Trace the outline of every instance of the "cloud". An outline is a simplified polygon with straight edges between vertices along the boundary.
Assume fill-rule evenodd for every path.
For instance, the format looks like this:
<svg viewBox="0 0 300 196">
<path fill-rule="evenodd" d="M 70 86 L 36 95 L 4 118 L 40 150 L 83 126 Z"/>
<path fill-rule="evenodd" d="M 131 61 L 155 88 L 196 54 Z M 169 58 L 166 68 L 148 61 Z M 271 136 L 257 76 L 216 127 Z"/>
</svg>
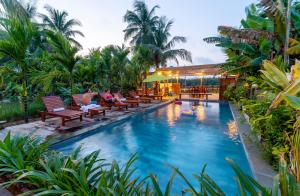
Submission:
<svg viewBox="0 0 300 196">
<path fill-rule="evenodd" d="M 193 60 L 193 64 L 197 65 L 206 64 L 212 64 L 217 63 L 217 62 L 210 58 L 206 57 L 195 57 Z"/>
</svg>

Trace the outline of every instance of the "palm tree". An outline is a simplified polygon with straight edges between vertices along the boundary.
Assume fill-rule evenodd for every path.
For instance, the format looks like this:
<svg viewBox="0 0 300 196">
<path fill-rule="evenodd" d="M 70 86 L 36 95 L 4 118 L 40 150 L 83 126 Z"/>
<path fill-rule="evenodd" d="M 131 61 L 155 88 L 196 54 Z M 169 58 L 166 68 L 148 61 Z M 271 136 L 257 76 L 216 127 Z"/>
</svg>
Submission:
<svg viewBox="0 0 300 196">
<path fill-rule="evenodd" d="M 149 10 L 147 6 L 144 1 L 142 1 L 136 0 L 133 5 L 134 9 L 134 11 L 127 11 L 124 17 L 124 21 L 128 23 L 128 24 L 125 30 L 124 29 L 125 34 L 125 38 L 124 36 L 125 41 L 129 40 L 131 38 L 130 44 L 133 45 L 148 44 L 153 43 L 153 33 L 155 30 L 159 17 L 155 15 L 155 10 L 160 7 L 159 6 L 155 6 Z"/>
<path fill-rule="evenodd" d="M 129 64 L 130 60 L 129 61 L 128 54 L 130 53 L 129 49 L 123 45 L 121 46 L 113 46 L 112 49 L 112 54 L 113 56 L 111 60 L 111 71 L 110 69 L 112 81 L 112 86 L 114 89 L 123 90 L 122 88 L 124 83 L 125 73 L 126 68 Z"/>
<path fill-rule="evenodd" d="M 37 14 L 37 9 L 36 4 L 35 2 L 31 2 L 31 1 L 25 3 L 21 1 L 20 3 L 22 3 L 22 5 L 26 11 L 27 15 L 30 19 L 33 19 Z"/>
<path fill-rule="evenodd" d="M 68 14 L 66 11 L 60 11 L 51 7 L 51 6 L 48 5 L 44 7 L 48 11 L 49 16 L 48 16 L 44 14 L 40 14 L 41 19 L 42 17 L 43 22 L 42 27 L 43 25 L 46 29 L 51 30 L 55 32 L 59 32 L 66 37 L 73 43 L 77 46 L 80 47 L 82 46 L 73 38 L 77 35 L 84 36 L 84 35 L 81 31 L 77 30 L 73 30 L 74 25 L 75 26 L 81 26 L 81 24 L 79 20 L 73 19 L 67 20 Z"/>
<path fill-rule="evenodd" d="M 1 4 L 5 11 L 2 14 L 3 18 L 0 18 L 1 33 L 0 48 L 0 52 L 3 56 L 8 57 L 11 62 L 15 65 L 15 70 L 18 70 L 22 77 L 22 99 L 24 107 L 24 119 L 27 124 L 28 120 L 28 73 L 30 56 L 29 49 L 32 42 L 34 36 L 34 32 L 35 28 L 22 6 L 16 1 L 6 1 L 2 0 Z"/>
<path fill-rule="evenodd" d="M 182 59 L 187 61 L 192 62 L 192 58 L 190 52 L 184 49 L 173 49 L 176 43 L 184 43 L 186 42 L 186 38 L 182 36 L 175 36 L 170 39 L 169 38 L 171 37 L 170 30 L 173 24 L 173 20 L 167 20 L 166 17 L 161 17 L 158 22 L 157 28 L 155 29 L 154 34 L 154 43 L 148 45 L 150 49 L 154 50 L 153 51 L 156 68 L 158 68 L 161 66 L 165 67 L 168 60 L 173 60 L 178 64 L 179 64 L 178 57 Z"/>
<path fill-rule="evenodd" d="M 81 57 L 77 56 L 77 52 L 79 51 L 79 48 L 75 46 L 72 46 L 69 40 L 64 37 L 61 33 L 57 32 L 55 33 L 50 31 L 47 33 L 49 40 L 49 42 L 54 52 L 52 55 L 53 59 L 60 64 L 65 67 L 66 70 L 69 74 L 69 82 L 71 95 L 72 97 L 73 89 L 73 77 L 74 73 L 73 72 L 76 64 L 79 62 L 80 58 Z"/>
</svg>

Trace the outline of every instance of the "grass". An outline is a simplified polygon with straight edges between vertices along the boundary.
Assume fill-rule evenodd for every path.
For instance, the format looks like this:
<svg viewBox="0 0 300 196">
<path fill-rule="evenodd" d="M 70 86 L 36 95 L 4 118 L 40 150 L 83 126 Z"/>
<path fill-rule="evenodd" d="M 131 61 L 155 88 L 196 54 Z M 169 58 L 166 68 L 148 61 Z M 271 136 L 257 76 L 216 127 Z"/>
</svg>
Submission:
<svg viewBox="0 0 300 196">
<path fill-rule="evenodd" d="M 24 111 L 23 106 L 21 102 L 11 102 L 9 103 L 0 103 L 0 121 L 12 121 L 22 119 L 24 115 Z M 29 115 L 32 117 L 34 117 L 38 115 L 38 111 L 42 111 L 44 108 L 43 103 L 39 101 L 34 101 L 29 104 Z"/>
</svg>

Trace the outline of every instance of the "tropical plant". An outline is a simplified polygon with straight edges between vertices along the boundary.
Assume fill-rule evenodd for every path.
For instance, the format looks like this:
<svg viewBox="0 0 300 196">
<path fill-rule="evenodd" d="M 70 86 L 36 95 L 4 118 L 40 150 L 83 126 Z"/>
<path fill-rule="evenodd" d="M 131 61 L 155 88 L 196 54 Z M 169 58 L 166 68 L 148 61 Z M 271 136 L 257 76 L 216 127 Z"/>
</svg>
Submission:
<svg viewBox="0 0 300 196">
<path fill-rule="evenodd" d="M 24 170 L 39 169 L 39 165 L 38 162 L 41 157 L 47 150 L 48 146 L 47 142 L 42 142 L 43 139 L 29 136 L 17 136 L 11 137 L 10 131 L 4 139 L 0 141 L 0 158 L 1 156 L 0 165 L 0 176 L 11 174 L 9 175 L 20 175 Z"/>
<path fill-rule="evenodd" d="M 173 24 L 173 20 L 169 20 L 168 21 L 166 17 L 161 17 L 158 22 L 157 26 L 154 32 L 154 43 L 152 44 L 148 44 L 149 48 L 153 50 L 154 56 L 154 61 L 157 69 L 161 66 L 165 67 L 166 65 L 167 67 L 167 61 L 170 60 L 174 60 L 177 64 L 178 65 L 179 64 L 178 57 L 182 59 L 187 61 L 192 62 L 192 58 L 190 52 L 184 49 L 173 49 L 176 43 L 184 43 L 186 42 L 186 38 L 182 36 L 175 36 L 169 40 L 170 36 L 171 36 L 170 32 L 170 28 L 171 28 Z"/>
<path fill-rule="evenodd" d="M 260 71 L 263 73 L 263 77 L 267 83 L 275 89 L 279 90 L 278 94 L 270 106 L 270 110 L 273 108 L 277 107 L 283 100 L 284 99 L 283 94 L 287 94 L 292 96 L 297 95 L 300 91 L 300 78 L 291 78 L 291 81 L 289 80 L 284 72 L 279 69 L 270 61 L 265 60 L 263 65 L 265 69 Z"/>
<path fill-rule="evenodd" d="M 242 85 L 237 86 L 235 85 L 229 85 L 227 89 L 224 93 L 225 98 L 228 100 L 234 101 L 237 102 L 241 101 L 242 99 L 246 97 L 246 90 L 244 86 Z"/>
<path fill-rule="evenodd" d="M 299 55 L 300 53 L 300 42 L 297 40 L 295 39 L 291 39 L 289 40 L 290 48 L 288 48 L 287 53 L 290 55 Z"/>
<path fill-rule="evenodd" d="M 28 72 L 30 65 L 31 55 L 30 57 L 29 49 L 33 40 L 34 35 L 35 31 L 35 27 L 28 17 L 27 13 L 24 9 L 18 2 L 14 1 L 0 1 L 3 6 L 4 10 L 1 14 L 3 15 L 0 20 L 0 25 L 2 29 L 1 34 L 2 39 L 0 41 L 0 53 L 4 56 L 9 58 L 8 60 L 12 62 L 14 66 L 17 71 L 21 75 L 22 87 L 22 99 L 24 106 L 24 116 L 25 122 L 28 122 Z"/>
<path fill-rule="evenodd" d="M 155 10 L 159 8 L 157 5 L 153 7 L 149 10 L 147 6 L 144 1 L 136 0 L 135 0 L 133 5 L 134 9 L 133 11 L 128 10 L 125 15 L 124 17 L 124 21 L 128 23 L 128 24 L 125 30 L 124 29 L 125 34 L 124 39 L 125 37 L 125 41 L 130 39 L 131 37 L 130 44 L 132 45 L 149 44 L 153 43 L 154 37 L 153 32 L 155 31 L 159 18 L 159 17 L 155 15 Z"/>
<path fill-rule="evenodd" d="M 47 29 L 52 31 L 61 33 L 63 35 L 78 47 L 81 47 L 80 43 L 73 38 L 77 35 L 84 36 L 84 35 L 81 31 L 72 29 L 75 26 L 81 26 L 81 24 L 79 20 L 73 19 L 67 20 L 68 14 L 66 11 L 60 11 L 48 5 L 44 7 L 47 11 L 49 15 L 41 14 L 40 15 L 41 19 L 42 17 L 43 22 L 41 25 Z"/>
<path fill-rule="evenodd" d="M 285 49 L 287 33 L 286 22 L 287 21 L 286 16 L 287 10 L 291 10 L 293 15 L 291 22 L 293 29 L 292 30 L 293 34 L 298 34 L 294 29 L 298 27 L 299 19 L 296 9 L 299 3 L 295 2 L 292 6 L 288 6 L 286 1 L 280 0 L 261 0 L 257 5 L 251 4 L 246 10 L 247 17 L 241 21 L 241 28 L 238 29 L 225 26 L 219 26 L 220 36 L 203 39 L 209 43 L 217 43 L 217 45 L 223 48 L 228 57 L 226 62 L 225 71 L 229 71 L 235 73 L 244 73 L 250 75 L 257 74 L 262 64 L 262 61 L 266 59 L 272 60 L 277 55 L 284 55 L 284 61 L 286 65 L 287 60 Z"/>
<path fill-rule="evenodd" d="M 77 63 L 79 62 L 80 58 L 80 57 L 76 55 L 79 50 L 76 46 L 71 45 L 69 40 L 67 39 L 60 33 L 59 32 L 55 33 L 49 31 L 47 35 L 48 35 L 49 41 L 50 44 L 53 49 L 52 58 L 58 63 L 63 66 L 68 73 L 69 75 L 69 84 L 71 96 L 73 92 L 73 83 L 74 77 L 73 79 L 74 73 L 74 69 Z"/>
<path fill-rule="evenodd" d="M 24 113 L 23 106 L 19 101 L 13 101 L 15 102 L 5 103 L 0 103 L 0 121 L 9 121 L 7 122 L 13 121 L 20 120 L 24 117 Z M 34 101 L 28 104 L 28 111 L 29 115 L 34 117 L 38 117 L 39 115 L 38 116 L 39 111 L 43 111 L 44 107 L 43 103 L 40 101 L 34 100 Z"/>
</svg>

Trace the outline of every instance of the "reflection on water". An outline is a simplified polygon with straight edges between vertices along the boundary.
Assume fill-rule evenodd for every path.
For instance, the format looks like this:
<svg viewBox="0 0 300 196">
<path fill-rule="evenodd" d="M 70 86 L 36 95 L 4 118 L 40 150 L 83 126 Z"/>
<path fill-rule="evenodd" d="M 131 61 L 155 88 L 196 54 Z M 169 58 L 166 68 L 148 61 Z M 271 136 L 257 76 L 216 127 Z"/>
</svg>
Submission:
<svg viewBox="0 0 300 196">
<path fill-rule="evenodd" d="M 183 111 L 187 112 L 188 111 L 193 111 L 193 115 L 189 116 L 194 118 L 201 122 L 206 120 L 206 117 L 205 108 L 208 108 L 209 106 L 207 102 L 204 103 L 204 102 L 195 103 L 191 102 L 183 102 L 183 104 L 181 105 L 175 105 L 177 104 L 167 106 L 166 111 L 166 113 L 167 121 L 170 127 L 173 127 L 177 121 L 183 117 L 187 117 L 186 115 L 184 116 L 182 114 Z M 160 111 L 159 113 L 158 111 L 157 116 L 160 117 L 161 115 Z"/>
<path fill-rule="evenodd" d="M 204 121 L 205 119 L 205 113 L 204 106 L 200 105 L 197 107 L 197 119 L 200 121 Z"/>
<path fill-rule="evenodd" d="M 235 121 L 233 120 L 229 122 L 228 121 L 227 127 L 228 125 L 228 133 L 227 133 L 230 138 L 234 140 L 237 139 L 238 135 L 238 133 Z"/>
<path fill-rule="evenodd" d="M 169 105 L 166 110 L 166 113 L 167 121 L 170 127 L 173 127 L 174 126 L 176 121 L 180 119 L 181 112 L 181 108 L 180 105 L 176 105 L 173 107 L 170 105 Z"/>
</svg>

